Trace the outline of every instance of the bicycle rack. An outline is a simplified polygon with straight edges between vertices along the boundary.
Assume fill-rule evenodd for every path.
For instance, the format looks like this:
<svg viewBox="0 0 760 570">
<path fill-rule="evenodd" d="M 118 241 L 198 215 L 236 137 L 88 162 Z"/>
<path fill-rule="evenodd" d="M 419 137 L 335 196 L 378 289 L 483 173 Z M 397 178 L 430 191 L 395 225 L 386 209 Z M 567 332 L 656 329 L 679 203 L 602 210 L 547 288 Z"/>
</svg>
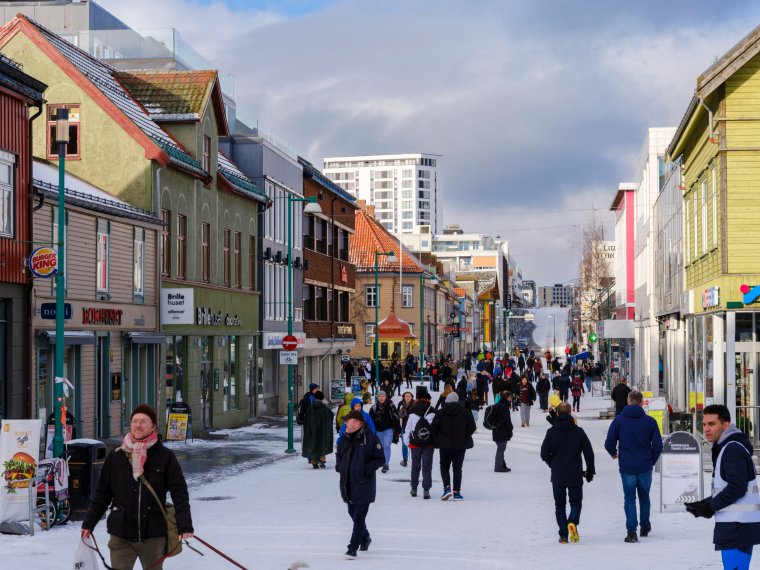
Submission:
<svg viewBox="0 0 760 570">
<path fill-rule="evenodd" d="M 39 466 L 36 476 L 30 480 L 29 493 L 29 532 L 30 536 L 34 536 L 34 528 L 37 515 L 44 512 L 46 517 L 47 523 L 46 528 L 42 528 L 43 531 L 49 530 L 52 526 L 52 513 L 50 497 L 47 482 L 49 475 L 54 465 L 46 465 L 44 464 Z M 37 485 L 43 482 L 45 500 L 44 504 L 37 506 Z"/>
</svg>

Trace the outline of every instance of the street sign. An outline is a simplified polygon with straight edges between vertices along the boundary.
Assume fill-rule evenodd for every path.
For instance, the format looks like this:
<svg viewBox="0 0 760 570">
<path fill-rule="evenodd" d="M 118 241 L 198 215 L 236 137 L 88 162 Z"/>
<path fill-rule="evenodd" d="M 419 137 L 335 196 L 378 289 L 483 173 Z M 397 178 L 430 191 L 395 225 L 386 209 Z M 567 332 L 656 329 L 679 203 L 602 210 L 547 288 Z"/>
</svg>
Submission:
<svg viewBox="0 0 760 570">
<path fill-rule="evenodd" d="M 593 332 L 589 334 L 589 340 L 592 344 L 596 342 L 598 337 L 596 333 Z"/>
<path fill-rule="evenodd" d="M 40 306 L 40 315 L 42 319 L 49 320 L 55 320 L 57 311 L 56 310 L 56 303 L 42 303 Z M 64 303 L 64 319 L 67 320 L 71 319 L 72 315 L 72 307 L 70 303 Z"/>
<path fill-rule="evenodd" d="M 524 320 L 527 321 L 534 321 L 535 317 L 535 314 L 531 313 L 526 313 L 524 316 Z"/>
<path fill-rule="evenodd" d="M 298 341 L 296 337 L 292 335 L 286 335 L 282 340 L 282 346 L 285 351 L 292 351 L 296 350 L 298 345 Z"/>
<path fill-rule="evenodd" d="M 279 352 L 280 358 L 280 365 L 297 365 L 298 361 L 298 352 L 295 350 L 287 351 L 289 350 L 282 350 Z"/>
<path fill-rule="evenodd" d="M 342 354 L 341 357 L 341 363 L 345 363 L 344 364 L 350 361 L 350 355 L 348 354 Z"/>
</svg>

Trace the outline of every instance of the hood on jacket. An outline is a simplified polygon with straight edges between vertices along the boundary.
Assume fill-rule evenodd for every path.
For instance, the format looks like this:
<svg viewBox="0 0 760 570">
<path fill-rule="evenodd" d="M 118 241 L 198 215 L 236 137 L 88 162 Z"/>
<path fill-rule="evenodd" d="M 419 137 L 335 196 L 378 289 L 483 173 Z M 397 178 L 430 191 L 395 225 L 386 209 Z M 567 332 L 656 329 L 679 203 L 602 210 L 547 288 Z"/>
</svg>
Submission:
<svg viewBox="0 0 760 570">
<path fill-rule="evenodd" d="M 346 393 L 344 396 L 344 404 L 347 405 L 351 403 L 353 399 L 355 399 L 352 393 Z"/>
<path fill-rule="evenodd" d="M 553 427 L 559 431 L 569 431 L 575 428 L 576 426 L 573 416 L 570 414 L 557 414 L 553 419 Z"/>
<path fill-rule="evenodd" d="M 622 409 L 621 415 L 631 418 L 639 418 L 645 415 L 645 411 L 644 411 L 643 407 L 636 405 L 627 405 Z"/>
<path fill-rule="evenodd" d="M 443 405 L 441 409 L 442 412 L 448 415 L 455 415 L 461 411 L 459 410 L 465 410 L 458 401 L 456 402 L 448 402 Z"/>
<path fill-rule="evenodd" d="M 429 408 L 432 413 L 433 407 L 428 403 L 420 401 L 416 401 L 410 410 L 409 414 L 416 414 L 422 417 Z"/>
<path fill-rule="evenodd" d="M 747 435 L 735 426 L 737 425 L 731 424 L 724 432 L 716 443 L 717 446 L 722 446 L 729 441 L 736 441 L 742 444 L 752 456 L 753 452 L 753 447 Z"/>
<path fill-rule="evenodd" d="M 351 401 L 350 405 L 351 409 L 357 404 L 361 404 L 362 406 L 362 411 L 363 409 L 363 400 L 360 398 L 353 398 Z"/>
</svg>

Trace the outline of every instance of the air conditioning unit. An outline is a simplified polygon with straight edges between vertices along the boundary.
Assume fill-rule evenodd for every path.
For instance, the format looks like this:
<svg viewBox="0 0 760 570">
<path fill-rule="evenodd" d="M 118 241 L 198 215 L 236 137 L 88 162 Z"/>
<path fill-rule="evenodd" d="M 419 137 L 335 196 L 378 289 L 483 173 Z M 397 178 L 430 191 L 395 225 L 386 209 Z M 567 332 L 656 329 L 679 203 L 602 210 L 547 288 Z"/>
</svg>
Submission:
<svg viewBox="0 0 760 570">
<path fill-rule="evenodd" d="M 282 258 L 281 252 L 279 251 L 277 251 L 274 257 L 274 261 L 278 263 L 281 262 Z"/>
<path fill-rule="evenodd" d="M 271 259 L 271 247 L 267 247 L 264 252 L 263 257 L 264 260 L 268 260 Z"/>
</svg>

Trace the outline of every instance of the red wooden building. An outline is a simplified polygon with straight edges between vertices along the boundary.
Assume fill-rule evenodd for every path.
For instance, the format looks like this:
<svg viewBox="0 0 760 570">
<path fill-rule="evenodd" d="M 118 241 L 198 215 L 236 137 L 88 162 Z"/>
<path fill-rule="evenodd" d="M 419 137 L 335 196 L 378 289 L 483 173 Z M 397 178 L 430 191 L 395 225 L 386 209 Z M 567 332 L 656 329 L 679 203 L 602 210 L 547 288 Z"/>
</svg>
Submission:
<svg viewBox="0 0 760 570">
<path fill-rule="evenodd" d="M 43 94 L 47 86 L 24 73 L 20 65 L 0 54 L 0 418 L 19 418 L 32 417 L 29 402 L 31 372 L 29 368 L 31 360 L 29 330 L 29 293 L 32 276 L 25 265 L 33 246 L 30 242 L 33 200 L 31 167 L 32 161 L 32 121 L 42 113 Z"/>
</svg>

